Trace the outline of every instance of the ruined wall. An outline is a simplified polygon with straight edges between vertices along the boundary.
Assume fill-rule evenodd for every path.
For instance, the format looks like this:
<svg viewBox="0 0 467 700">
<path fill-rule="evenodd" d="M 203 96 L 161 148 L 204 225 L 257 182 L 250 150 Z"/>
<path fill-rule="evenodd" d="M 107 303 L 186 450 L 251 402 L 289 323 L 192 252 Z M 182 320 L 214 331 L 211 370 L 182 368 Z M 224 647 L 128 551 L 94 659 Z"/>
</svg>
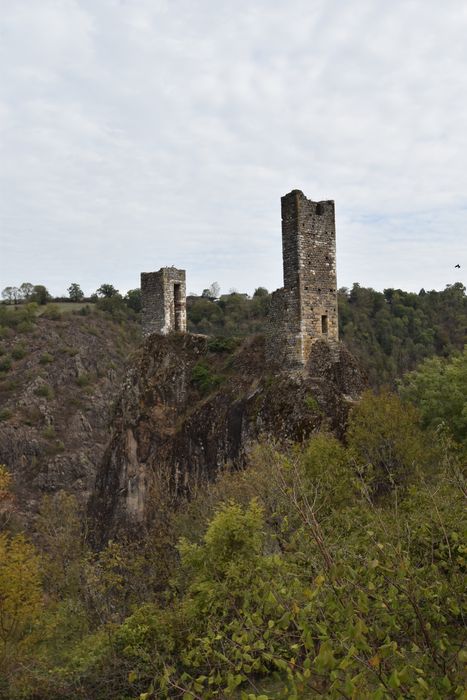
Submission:
<svg viewBox="0 0 467 700">
<path fill-rule="evenodd" d="M 141 273 L 142 313 L 142 328 L 144 337 L 154 333 L 165 335 L 173 331 L 186 332 L 186 276 L 185 271 L 171 267 L 164 267 L 157 272 Z"/>
<path fill-rule="evenodd" d="M 337 288 L 336 279 L 335 218 L 334 201 L 314 202 L 306 198 L 300 190 L 294 190 L 281 198 L 284 287 L 272 295 L 269 328 L 267 336 L 267 356 L 270 361 L 279 363 L 289 368 L 299 368 L 307 365 L 313 342 L 323 338 L 336 352 L 338 341 Z"/>
</svg>

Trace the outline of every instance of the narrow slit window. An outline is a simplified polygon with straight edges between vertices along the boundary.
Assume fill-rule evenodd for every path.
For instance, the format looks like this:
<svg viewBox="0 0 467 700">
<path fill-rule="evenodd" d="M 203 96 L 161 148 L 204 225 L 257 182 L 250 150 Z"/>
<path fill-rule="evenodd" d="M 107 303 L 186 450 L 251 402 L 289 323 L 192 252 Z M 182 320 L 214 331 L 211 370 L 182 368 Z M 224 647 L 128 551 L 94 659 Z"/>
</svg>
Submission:
<svg viewBox="0 0 467 700">
<path fill-rule="evenodd" d="M 322 315 L 321 318 L 321 331 L 323 335 L 326 335 L 328 332 L 328 316 L 326 315 Z"/>
</svg>

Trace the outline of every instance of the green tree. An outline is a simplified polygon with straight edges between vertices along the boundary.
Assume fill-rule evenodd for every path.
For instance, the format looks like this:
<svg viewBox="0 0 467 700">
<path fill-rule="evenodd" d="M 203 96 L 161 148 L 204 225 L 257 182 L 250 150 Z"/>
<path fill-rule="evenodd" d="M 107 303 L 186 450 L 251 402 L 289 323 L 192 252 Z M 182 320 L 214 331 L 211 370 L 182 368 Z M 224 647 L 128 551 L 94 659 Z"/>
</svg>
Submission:
<svg viewBox="0 0 467 700">
<path fill-rule="evenodd" d="M 71 284 L 67 290 L 70 300 L 74 302 L 77 302 L 81 301 L 84 297 L 84 293 L 81 288 L 79 284 L 74 282 L 75 283 L 71 283 Z"/>
<path fill-rule="evenodd" d="M 413 478 L 417 468 L 426 464 L 429 454 L 429 438 L 421 432 L 418 413 L 412 405 L 403 404 L 398 396 L 385 390 L 378 394 L 369 391 L 364 394 L 358 404 L 354 406 L 350 414 L 347 432 L 348 445 L 355 455 L 357 466 L 365 481 L 371 485 L 371 491 L 378 495 L 385 493 L 397 486 L 406 486 Z"/>
<path fill-rule="evenodd" d="M 40 574 L 40 560 L 33 546 L 27 542 L 22 534 L 11 537 L 4 533 L 0 537 L 0 671 L 7 672 L 18 657 L 21 645 L 31 631 L 33 623 L 37 620 L 42 607 L 42 596 Z"/>
<path fill-rule="evenodd" d="M 213 300 L 218 298 L 220 293 L 220 286 L 218 282 L 213 282 L 208 288 L 204 289 L 201 296 L 207 298 L 213 299 Z"/>
<path fill-rule="evenodd" d="M 51 300 L 51 296 L 47 289 L 44 285 L 34 285 L 33 292 L 31 296 L 31 301 L 33 301 L 40 305 L 45 305 Z"/>
<path fill-rule="evenodd" d="M 103 283 L 96 291 L 96 294 L 100 297 L 106 298 L 110 298 L 119 295 L 119 291 L 111 284 L 107 283 Z"/>
<path fill-rule="evenodd" d="M 454 438 L 460 443 L 467 444 L 467 345 L 462 353 L 454 356 L 448 360 L 438 357 L 427 359 L 414 371 L 405 375 L 400 383 L 400 393 L 403 398 L 412 402 L 417 406 L 424 426 L 435 428 L 442 424 L 446 425 L 450 430 Z"/>
<path fill-rule="evenodd" d="M 23 282 L 20 286 L 19 290 L 20 288 L 21 297 L 27 302 L 31 300 L 34 291 L 34 287 L 31 283 L 27 282 Z"/>
<path fill-rule="evenodd" d="M 140 288 L 129 289 L 124 298 L 124 301 L 127 306 L 137 313 L 141 312 L 142 306 L 142 302 L 141 291 Z"/>
<path fill-rule="evenodd" d="M 2 298 L 6 300 L 9 303 L 17 304 L 21 296 L 19 288 L 15 286 L 6 286 L 2 291 Z"/>
</svg>

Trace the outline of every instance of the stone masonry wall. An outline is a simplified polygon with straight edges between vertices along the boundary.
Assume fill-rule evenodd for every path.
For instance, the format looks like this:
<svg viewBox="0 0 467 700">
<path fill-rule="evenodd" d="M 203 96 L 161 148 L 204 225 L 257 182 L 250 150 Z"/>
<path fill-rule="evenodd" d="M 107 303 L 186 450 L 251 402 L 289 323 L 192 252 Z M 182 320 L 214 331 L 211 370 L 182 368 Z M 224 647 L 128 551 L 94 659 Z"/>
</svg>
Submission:
<svg viewBox="0 0 467 700">
<path fill-rule="evenodd" d="M 142 313 L 142 327 L 144 337 L 154 333 L 165 335 L 173 331 L 186 332 L 186 271 L 171 267 L 164 267 L 157 272 L 141 273 Z"/>
<path fill-rule="evenodd" d="M 269 360 L 279 362 L 287 368 L 299 368 L 307 365 L 313 343 L 322 338 L 337 352 L 338 340 L 338 330 L 334 201 L 314 202 L 306 198 L 300 190 L 294 190 L 281 198 L 284 287 L 273 294 L 272 298 L 267 343 L 267 355 Z"/>
</svg>

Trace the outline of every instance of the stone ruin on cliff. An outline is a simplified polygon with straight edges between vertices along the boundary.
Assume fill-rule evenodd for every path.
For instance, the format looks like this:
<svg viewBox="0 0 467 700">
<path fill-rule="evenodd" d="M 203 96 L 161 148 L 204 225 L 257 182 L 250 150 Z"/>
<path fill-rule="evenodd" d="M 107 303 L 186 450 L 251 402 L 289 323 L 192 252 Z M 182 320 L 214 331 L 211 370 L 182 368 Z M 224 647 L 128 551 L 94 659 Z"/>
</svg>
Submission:
<svg viewBox="0 0 467 700">
<path fill-rule="evenodd" d="M 337 360 L 338 342 L 338 314 L 337 303 L 335 209 L 333 200 L 315 202 L 308 200 L 300 190 L 294 190 L 281 198 L 283 268 L 284 286 L 272 294 L 266 343 L 266 354 L 268 361 L 293 369 L 307 366 L 312 346 L 318 340 L 326 340 Z"/>
<path fill-rule="evenodd" d="M 300 190 L 294 190 L 281 198 L 282 220 L 282 241 L 284 286 L 272 294 L 266 338 L 266 355 L 268 362 L 292 370 L 307 366 L 313 344 L 318 340 L 325 340 L 337 359 L 338 353 L 338 322 L 336 268 L 335 213 L 333 200 L 314 202 L 306 198 Z M 155 272 L 141 274 L 143 335 L 147 336 L 153 333 L 167 334 L 173 331 L 186 332 L 186 294 L 185 271 L 170 266 Z"/>
<path fill-rule="evenodd" d="M 186 332 L 186 271 L 172 267 L 162 267 L 158 272 L 141 273 L 142 315 L 142 323 L 143 335 L 147 336 L 154 333 L 165 335 L 173 331 Z"/>
</svg>

